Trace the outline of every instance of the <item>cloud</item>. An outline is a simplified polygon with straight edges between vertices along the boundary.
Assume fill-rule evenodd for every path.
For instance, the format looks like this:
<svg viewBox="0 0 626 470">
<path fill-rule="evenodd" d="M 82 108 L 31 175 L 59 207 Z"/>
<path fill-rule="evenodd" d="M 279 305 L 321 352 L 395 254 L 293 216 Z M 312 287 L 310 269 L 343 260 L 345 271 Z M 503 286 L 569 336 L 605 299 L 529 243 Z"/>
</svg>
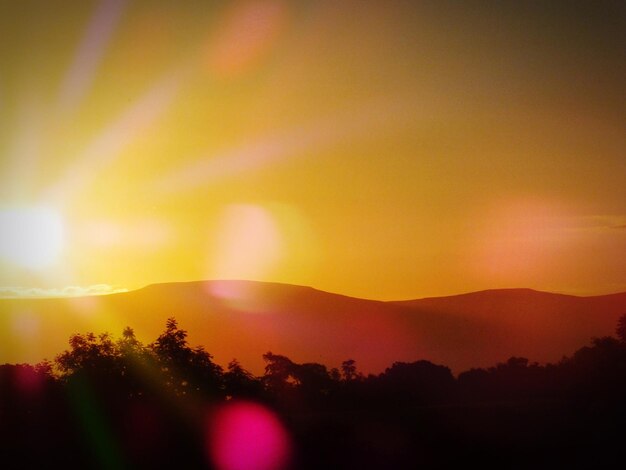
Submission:
<svg viewBox="0 0 626 470">
<path fill-rule="evenodd" d="M 63 288 L 41 288 L 15 287 L 11 286 L 5 287 L 0 287 L 0 298 L 40 298 L 79 297 L 97 295 L 103 295 L 123 292 L 127 292 L 128 289 L 116 287 L 106 284 L 98 284 L 84 287 L 82 286 L 67 286 Z"/>
<path fill-rule="evenodd" d="M 605 233 L 610 230 L 615 230 L 626 229 L 626 216 L 622 215 L 595 215 L 591 216 L 573 217 L 568 226 L 570 230 L 580 231 L 603 232 Z"/>
</svg>

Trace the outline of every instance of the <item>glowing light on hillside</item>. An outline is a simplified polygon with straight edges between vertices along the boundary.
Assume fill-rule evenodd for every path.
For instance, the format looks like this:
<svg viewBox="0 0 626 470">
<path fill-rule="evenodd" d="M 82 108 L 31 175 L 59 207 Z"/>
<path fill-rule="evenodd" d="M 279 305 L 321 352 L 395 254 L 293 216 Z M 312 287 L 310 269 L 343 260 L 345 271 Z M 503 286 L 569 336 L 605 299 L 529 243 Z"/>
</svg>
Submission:
<svg viewBox="0 0 626 470">
<path fill-rule="evenodd" d="M 50 208 L 40 207 L 14 207 L 0 210 L 0 226 L 2 230 L 0 234 L 0 258 L 21 267 L 37 270 L 45 268 L 57 261 L 63 249 L 64 237 L 64 223 L 60 213 Z"/>
<path fill-rule="evenodd" d="M 221 234 L 215 247 L 215 255 L 210 264 L 213 270 L 203 276 L 208 279 L 249 279 L 280 282 L 288 282 L 275 275 L 279 272 L 302 276 L 300 284 L 307 285 L 306 276 L 315 271 L 321 255 L 314 231 L 309 222 L 300 211 L 289 205 L 274 203 L 267 203 L 263 207 L 252 205 L 239 205 L 229 207 L 222 216 Z M 252 283 L 235 283 L 214 281 L 207 286 L 210 295 L 218 297 L 232 308 L 242 311 L 254 310 L 256 285 Z M 216 271 L 221 266 L 222 271 Z"/>
<path fill-rule="evenodd" d="M 218 470 L 278 470 L 287 466 L 291 451 L 289 435 L 275 413 L 260 404 L 248 402 L 238 402 L 229 404 L 220 408 L 209 424 L 209 429 L 207 443 L 207 449 L 210 459 Z"/>
</svg>

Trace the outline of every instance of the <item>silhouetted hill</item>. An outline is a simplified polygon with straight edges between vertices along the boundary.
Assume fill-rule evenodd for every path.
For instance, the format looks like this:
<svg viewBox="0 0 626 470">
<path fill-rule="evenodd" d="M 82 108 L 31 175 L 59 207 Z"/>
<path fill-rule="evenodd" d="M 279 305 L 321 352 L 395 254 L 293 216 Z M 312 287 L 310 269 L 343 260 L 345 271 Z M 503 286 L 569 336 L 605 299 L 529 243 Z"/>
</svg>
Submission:
<svg viewBox="0 0 626 470">
<path fill-rule="evenodd" d="M 0 299 L 0 362 L 35 362 L 65 350 L 70 333 L 90 331 L 98 333 L 107 330 L 119 335 L 124 326 L 131 325 L 141 340 L 151 341 L 162 331 L 167 317 L 176 316 L 181 327 L 188 330 L 190 344 L 202 344 L 223 366 L 235 356 L 246 367 L 259 374 L 263 367 L 262 354 L 269 351 L 285 355 L 298 362 L 320 362 L 331 367 L 350 357 L 356 359 L 359 370 L 378 373 L 395 361 L 410 361 L 424 359 L 449 366 L 456 372 L 479 366 L 487 367 L 514 355 L 527 357 L 532 361 L 555 361 L 588 343 L 591 337 L 613 334 L 618 317 L 626 311 L 626 293 L 593 297 L 579 297 L 533 291 L 526 289 L 495 290 L 445 297 L 396 302 L 384 302 L 360 299 L 324 292 L 307 287 L 247 281 L 201 281 L 196 282 L 157 284 L 135 291 L 96 297 L 49 299 Z"/>
<path fill-rule="evenodd" d="M 613 335 L 619 316 L 626 313 L 626 293 L 587 297 L 583 297 L 543 292 L 530 289 L 497 289 L 450 296 L 395 302 L 391 303 L 410 309 L 416 323 L 429 338 L 433 354 L 437 353 L 445 364 L 466 363 L 459 356 L 470 357 L 474 367 L 492 365 L 495 359 L 502 360 L 512 355 L 527 357 L 532 361 L 545 362 L 557 362 L 562 355 L 569 354 L 578 348 L 589 343 L 590 338 Z M 445 349 L 439 348 L 442 343 L 446 345 Z"/>
</svg>

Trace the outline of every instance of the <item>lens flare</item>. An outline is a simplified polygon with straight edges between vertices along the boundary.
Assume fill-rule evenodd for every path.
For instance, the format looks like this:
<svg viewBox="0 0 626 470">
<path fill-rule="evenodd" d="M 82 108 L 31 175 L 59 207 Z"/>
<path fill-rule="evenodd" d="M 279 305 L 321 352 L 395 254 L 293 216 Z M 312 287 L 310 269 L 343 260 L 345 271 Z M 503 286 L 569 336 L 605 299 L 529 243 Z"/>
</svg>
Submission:
<svg viewBox="0 0 626 470">
<path fill-rule="evenodd" d="M 260 62 L 270 51 L 284 28 L 287 14 L 286 3 L 273 0 L 236 2 L 227 11 L 219 29 L 209 48 L 207 64 L 210 71 L 223 78 L 231 78 L 239 75 L 247 71 Z"/>
<path fill-rule="evenodd" d="M 208 430 L 207 449 L 209 458 L 218 470 L 276 470 L 285 468 L 289 461 L 291 450 L 289 435 L 275 413 L 260 404 L 249 402 L 238 402 L 228 404 L 219 409 L 209 422 Z"/>
<path fill-rule="evenodd" d="M 528 285 L 542 276 L 548 278 L 551 272 L 555 273 L 558 268 L 574 250 L 577 234 L 572 228 L 572 222 L 575 218 L 566 207 L 559 203 L 543 201 L 530 198 L 517 201 L 508 201 L 495 206 L 475 222 L 474 260 L 475 272 L 479 275 L 493 280 L 502 279 L 513 280 L 517 284 Z"/>
<path fill-rule="evenodd" d="M 254 205 L 232 205 L 227 208 L 222 216 L 217 238 L 215 242 L 215 253 L 210 277 L 218 279 L 258 279 L 264 277 L 275 267 L 282 257 L 283 249 L 283 240 L 278 227 L 271 213 L 262 207 Z"/>
<path fill-rule="evenodd" d="M 0 258 L 13 264 L 29 269 L 37 270 L 45 268 L 57 261 L 63 249 L 64 233 L 64 224 L 61 215 L 53 209 L 42 207 L 16 207 L 0 210 L 0 226 L 2 230 L 0 236 Z"/>
<path fill-rule="evenodd" d="M 76 230 L 78 242 L 81 246 L 86 246 L 89 250 L 100 249 L 109 249 L 124 246 L 132 247 L 137 252 L 155 252 L 171 241 L 173 234 L 173 227 L 167 222 L 161 219 L 141 218 L 117 221 L 106 219 L 95 219 L 87 221 L 79 225 Z"/>
</svg>

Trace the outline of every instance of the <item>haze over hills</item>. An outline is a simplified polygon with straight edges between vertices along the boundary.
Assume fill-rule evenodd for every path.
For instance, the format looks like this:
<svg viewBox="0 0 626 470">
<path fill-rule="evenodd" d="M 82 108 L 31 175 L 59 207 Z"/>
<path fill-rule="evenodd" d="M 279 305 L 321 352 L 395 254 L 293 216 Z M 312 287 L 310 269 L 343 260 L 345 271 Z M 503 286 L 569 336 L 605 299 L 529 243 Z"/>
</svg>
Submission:
<svg viewBox="0 0 626 470">
<path fill-rule="evenodd" d="M 36 362 L 46 357 L 50 359 L 68 347 L 68 338 L 73 333 L 109 331 L 118 337 L 126 324 L 133 327 L 141 341 L 153 341 L 163 329 L 167 318 L 174 315 L 181 328 L 188 330 L 190 344 L 203 344 L 221 366 L 236 358 L 256 375 L 262 373 L 264 365 L 261 355 L 268 351 L 285 355 L 297 362 L 319 362 L 331 367 L 338 366 L 344 359 L 354 358 L 360 371 L 378 373 L 396 361 L 411 361 L 422 359 L 449 366 L 455 373 L 474 367 L 488 367 L 514 356 L 523 356 L 532 361 L 553 362 L 587 344 L 592 337 L 612 335 L 619 316 L 626 313 L 626 293 L 589 297 L 580 297 L 521 289 L 491 290 L 447 297 L 391 302 L 358 299 L 299 286 L 248 281 L 200 281 L 196 282 L 157 284 L 134 291 L 103 296 L 45 299 L 0 299 L 0 363 Z"/>
</svg>

